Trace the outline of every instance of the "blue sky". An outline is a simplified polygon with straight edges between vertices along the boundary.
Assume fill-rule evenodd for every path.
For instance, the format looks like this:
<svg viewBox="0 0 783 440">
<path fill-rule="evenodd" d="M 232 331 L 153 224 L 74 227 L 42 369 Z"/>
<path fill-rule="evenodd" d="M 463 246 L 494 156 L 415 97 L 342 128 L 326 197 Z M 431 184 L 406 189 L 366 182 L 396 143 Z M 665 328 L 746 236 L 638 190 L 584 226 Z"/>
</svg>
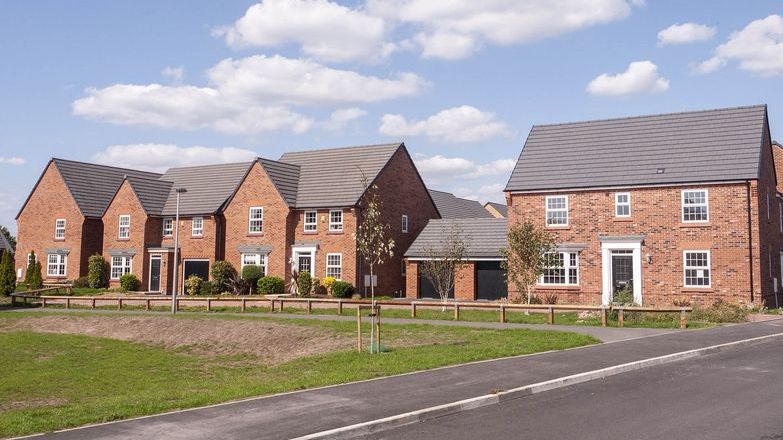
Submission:
<svg viewBox="0 0 783 440">
<path fill-rule="evenodd" d="M 530 127 L 536 124 L 765 103 L 769 104 L 773 138 L 783 129 L 783 114 L 777 105 L 783 92 L 783 21 L 780 1 L 547 0 L 474 2 L 470 1 L 401 0 L 333 3 L 326 0 L 190 1 L 159 2 L 51 1 L 7 1 L 0 4 L 0 147 L 0 223 L 16 230 L 13 218 L 51 156 L 150 169 L 207 162 L 243 160 L 255 154 L 275 159 L 284 151 L 404 140 L 430 186 L 480 200 L 503 200 L 501 192 Z"/>
</svg>

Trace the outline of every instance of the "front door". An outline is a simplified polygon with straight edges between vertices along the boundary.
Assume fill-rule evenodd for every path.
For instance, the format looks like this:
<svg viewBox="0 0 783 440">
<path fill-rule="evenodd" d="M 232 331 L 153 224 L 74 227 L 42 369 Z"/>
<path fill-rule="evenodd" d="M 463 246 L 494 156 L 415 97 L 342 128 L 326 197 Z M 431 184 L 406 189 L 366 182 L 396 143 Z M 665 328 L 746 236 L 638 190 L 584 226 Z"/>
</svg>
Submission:
<svg viewBox="0 0 783 440">
<path fill-rule="evenodd" d="M 152 292 L 160 292 L 161 270 L 161 266 L 162 260 L 160 256 L 152 256 L 150 260 L 150 268 L 149 291 Z"/>
<path fill-rule="evenodd" d="M 630 254 L 612 254 L 612 292 L 613 294 L 619 291 L 632 288 L 633 278 L 633 256 Z"/>
<path fill-rule="evenodd" d="M 298 257 L 298 273 L 307 272 L 312 275 L 313 274 L 312 269 L 312 255 L 301 255 L 301 253 Z"/>
</svg>

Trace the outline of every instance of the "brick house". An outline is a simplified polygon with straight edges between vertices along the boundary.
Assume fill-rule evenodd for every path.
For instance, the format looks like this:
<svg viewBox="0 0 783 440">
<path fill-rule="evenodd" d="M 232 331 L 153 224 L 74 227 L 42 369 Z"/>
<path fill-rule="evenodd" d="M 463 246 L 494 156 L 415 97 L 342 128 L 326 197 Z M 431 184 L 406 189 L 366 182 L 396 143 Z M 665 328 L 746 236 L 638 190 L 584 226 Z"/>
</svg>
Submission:
<svg viewBox="0 0 783 440">
<path fill-rule="evenodd" d="M 551 125 L 533 126 L 505 190 L 509 210 L 508 225 L 527 220 L 554 233 L 558 242 L 557 254 L 560 264 L 548 270 L 534 290 L 536 294 L 557 293 L 561 302 L 608 303 L 617 290 L 631 289 L 636 303 L 665 306 L 684 298 L 696 303 L 709 303 L 719 299 L 741 304 L 761 303 L 776 305 L 781 275 L 781 237 L 783 221 L 773 153 L 781 164 L 780 147 L 772 147 L 766 105 Z"/>
</svg>

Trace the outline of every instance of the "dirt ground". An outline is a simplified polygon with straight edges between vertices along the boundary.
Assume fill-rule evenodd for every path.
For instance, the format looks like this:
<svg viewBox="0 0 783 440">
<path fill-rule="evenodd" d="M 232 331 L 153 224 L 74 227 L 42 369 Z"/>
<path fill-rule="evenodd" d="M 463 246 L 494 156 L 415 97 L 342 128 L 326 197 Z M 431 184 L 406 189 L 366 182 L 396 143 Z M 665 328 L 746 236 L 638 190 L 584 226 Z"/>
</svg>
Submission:
<svg viewBox="0 0 783 440">
<path fill-rule="evenodd" d="M 22 330 L 49 333 L 89 335 L 142 343 L 170 348 L 187 348 L 188 352 L 202 356 L 212 356 L 246 354 L 259 357 L 265 364 L 277 364 L 301 357 L 353 348 L 356 340 L 350 334 L 338 333 L 326 328 L 290 325 L 273 322 L 242 320 L 198 319 L 178 319 L 163 317 L 51 316 L 0 321 L 0 331 Z"/>
</svg>

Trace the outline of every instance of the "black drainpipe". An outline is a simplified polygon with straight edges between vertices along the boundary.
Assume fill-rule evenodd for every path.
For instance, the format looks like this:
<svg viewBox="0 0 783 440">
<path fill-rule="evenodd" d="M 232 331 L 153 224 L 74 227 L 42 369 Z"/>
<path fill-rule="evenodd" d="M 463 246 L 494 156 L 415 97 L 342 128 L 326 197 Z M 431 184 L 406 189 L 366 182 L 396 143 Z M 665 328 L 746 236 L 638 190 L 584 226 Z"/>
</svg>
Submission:
<svg viewBox="0 0 783 440">
<path fill-rule="evenodd" d="M 753 261 L 752 229 L 751 212 L 751 198 L 750 181 L 746 181 L 747 207 L 747 218 L 748 236 L 749 240 L 748 244 L 749 260 L 750 288 L 750 295 L 751 303 L 755 302 L 754 301 L 754 284 Z"/>
</svg>

